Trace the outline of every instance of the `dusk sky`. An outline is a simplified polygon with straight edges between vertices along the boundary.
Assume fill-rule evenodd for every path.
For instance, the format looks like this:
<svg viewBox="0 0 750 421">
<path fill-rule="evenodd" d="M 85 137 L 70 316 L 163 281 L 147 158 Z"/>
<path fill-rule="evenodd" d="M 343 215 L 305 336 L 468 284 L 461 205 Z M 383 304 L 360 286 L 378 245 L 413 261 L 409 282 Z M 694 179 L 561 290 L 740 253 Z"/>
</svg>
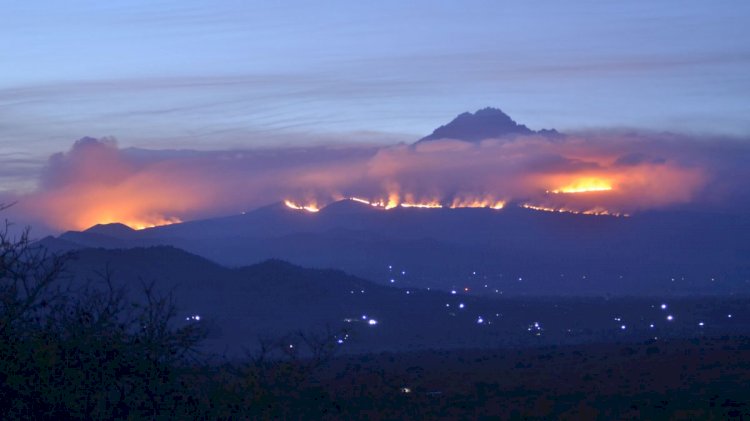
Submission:
<svg viewBox="0 0 750 421">
<path fill-rule="evenodd" d="M 320 135 L 378 132 L 409 140 L 426 133 L 461 112 L 496 105 L 530 127 L 578 128 L 619 126 L 745 135 L 750 129 L 748 121 L 750 85 L 750 3 L 742 1 L 672 1 L 650 2 L 591 1 L 561 2 L 433 2 L 309 2 L 181 1 L 76 2 L 3 2 L 3 23 L 0 33 L 2 58 L 0 134 L 5 148 L 42 153 L 66 149 L 72 141 L 84 136 L 116 136 L 123 145 L 208 148 L 273 144 L 279 134 Z M 379 137 L 358 136 L 360 140 L 388 141 Z"/>
<path fill-rule="evenodd" d="M 750 28 L 750 3 L 743 1 L 704 2 L 700 1 L 624 2 L 616 1 L 468 2 L 309 2 L 183 1 L 75 2 L 2 2 L 3 23 L 0 29 L 0 192 L 29 192 L 50 178 L 49 155 L 70 150 L 73 142 L 85 136 L 116 138 L 118 148 L 223 150 L 322 145 L 390 145 L 412 142 L 461 113 L 493 105 L 532 129 L 553 128 L 570 134 L 626 128 L 654 132 L 668 131 L 694 137 L 711 136 L 744 140 L 750 132 Z M 680 171 L 693 173 L 692 164 L 680 163 Z M 684 153 L 689 156 L 702 156 L 700 147 Z M 618 153 L 630 152 L 616 139 Z M 695 192 L 711 184 L 695 182 Z"/>
</svg>

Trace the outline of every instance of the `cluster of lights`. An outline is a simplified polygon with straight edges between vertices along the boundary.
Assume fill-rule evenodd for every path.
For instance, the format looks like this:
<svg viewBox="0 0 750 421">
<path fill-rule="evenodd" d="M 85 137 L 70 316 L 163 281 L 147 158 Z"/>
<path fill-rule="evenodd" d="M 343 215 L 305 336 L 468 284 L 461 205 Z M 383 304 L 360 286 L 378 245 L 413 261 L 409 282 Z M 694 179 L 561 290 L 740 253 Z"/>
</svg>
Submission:
<svg viewBox="0 0 750 421">
<path fill-rule="evenodd" d="M 534 322 L 534 323 L 528 326 L 527 331 L 531 332 L 533 335 L 537 336 L 541 336 L 543 329 L 540 323 L 538 322 Z"/>
<path fill-rule="evenodd" d="M 336 343 L 340 345 L 344 344 L 345 341 L 348 340 L 350 334 L 346 333 L 342 336 L 337 336 L 335 337 L 336 341 Z"/>
<path fill-rule="evenodd" d="M 672 313 L 667 313 L 669 306 L 666 302 L 658 305 L 651 305 L 652 308 L 658 308 L 665 312 L 664 315 L 666 322 L 675 322 L 676 316 Z M 371 318 L 366 315 L 360 317 L 355 319 L 345 319 L 346 322 L 362 322 L 370 326 L 375 326 L 379 324 L 378 320 Z M 535 322 L 527 326 L 527 331 L 536 336 L 541 336 L 544 330 L 539 322 Z M 631 325 L 626 323 L 622 317 L 617 316 L 613 318 L 616 323 L 616 329 L 623 332 L 630 329 Z M 488 325 L 493 323 L 489 321 L 482 315 L 477 315 L 473 322 L 479 325 Z M 461 310 L 466 309 L 466 304 L 462 302 L 452 304 L 450 303 L 445 303 L 445 307 L 449 309 L 454 306 Z M 470 287 L 464 287 L 462 291 L 458 289 L 449 290 L 451 295 L 457 295 L 459 291 L 464 292 L 470 292 Z M 406 270 L 394 270 L 393 265 L 388 265 L 388 272 L 400 272 L 401 275 L 406 275 Z M 344 337 L 336 337 L 336 342 L 342 345 L 348 336 Z M 698 327 L 703 328 L 707 325 L 703 320 L 696 322 Z M 651 323 L 647 325 L 651 330 L 656 328 L 656 323 Z M 412 290 L 403 290 L 407 295 L 411 294 Z M 477 271 L 472 271 L 471 276 L 477 276 Z M 726 317 L 730 319 L 734 316 L 728 313 Z M 394 283 L 396 278 L 391 278 L 389 282 Z M 495 317 L 500 317 L 500 313 L 495 313 Z M 456 316 L 456 313 L 451 312 L 450 316 Z M 484 284 L 484 288 L 488 288 L 489 284 Z M 572 329 L 567 329 L 568 333 L 572 333 Z M 518 277 L 519 282 L 524 278 Z M 199 315 L 198 318 L 193 320 L 199 320 Z M 364 293 L 364 289 L 360 292 Z M 495 292 L 500 292 L 496 289 Z"/>
<path fill-rule="evenodd" d="M 366 315 L 362 315 L 359 319 L 355 318 L 346 318 L 345 317 L 344 322 L 351 323 L 357 322 L 361 320 L 361 321 L 366 323 L 371 326 L 375 326 L 379 323 L 376 319 L 370 318 Z"/>
</svg>

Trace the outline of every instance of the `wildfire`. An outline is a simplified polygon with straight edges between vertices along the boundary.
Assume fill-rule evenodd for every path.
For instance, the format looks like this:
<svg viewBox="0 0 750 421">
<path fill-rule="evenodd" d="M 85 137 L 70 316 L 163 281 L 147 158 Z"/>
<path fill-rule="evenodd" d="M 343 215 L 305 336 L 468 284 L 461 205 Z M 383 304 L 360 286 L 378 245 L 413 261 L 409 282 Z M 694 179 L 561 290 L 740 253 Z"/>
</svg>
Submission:
<svg viewBox="0 0 750 421">
<path fill-rule="evenodd" d="M 375 203 L 373 203 L 373 206 L 381 207 L 385 209 L 391 209 L 396 207 L 400 204 L 400 199 L 399 194 L 394 192 L 389 194 L 387 200 L 379 200 Z"/>
<path fill-rule="evenodd" d="M 405 202 L 406 203 L 401 203 L 400 206 L 406 208 L 443 208 L 442 204 L 441 204 L 437 202 L 417 203 Z"/>
<path fill-rule="evenodd" d="M 296 203 L 289 200 L 285 200 L 284 203 L 286 206 L 292 209 L 298 210 L 302 210 L 310 212 L 317 212 L 320 210 L 316 204 L 301 205 Z"/>
<path fill-rule="evenodd" d="M 399 207 L 405 208 L 432 209 L 449 208 L 453 209 L 464 208 L 480 208 L 500 210 L 505 207 L 507 201 L 494 199 L 490 196 L 462 196 L 454 198 L 451 202 L 442 201 L 438 199 L 423 200 L 417 199 L 414 195 L 408 194 L 402 197 L 397 194 L 389 194 L 388 199 L 370 200 L 361 196 L 339 196 L 339 199 L 350 200 L 365 205 L 387 210 Z M 573 208 L 565 206 L 544 205 L 529 203 L 519 205 L 524 208 L 538 211 L 603 216 L 628 217 L 628 214 L 610 210 L 600 206 L 588 206 L 584 205 L 578 208 Z M 314 202 L 306 204 L 290 200 L 284 200 L 285 205 L 292 209 L 310 212 L 318 212 L 323 207 Z M 585 191 L 600 191 L 604 189 L 594 190 L 590 188 Z"/>
<path fill-rule="evenodd" d="M 358 197 L 348 197 L 347 199 L 360 203 L 372 206 L 378 208 L 387 209 L 391 209 L 399 206 L 398 196 L 392 196 L 388 201 L 380 200 L 372 201 Z"/>
<path fill-rule="evenodd" d="M 110 212 L 98 214 L 85 213 L 75 227 L 77 229 L 83 230 L 98 224 L 105 225 L 115 223 L 120 223 L 129 227 L 135 230 L 141 230 L 154 227 L 174 224 L 183 222 L 180 218 L 174 217 L 151 216 L 141 217 L 129 217 L 125 215 L 118 216 Z"/>
<path fill-rule="evenodd" d="M 505 205 L 505 201 L 497 201 L 489 198 L 479 199 L 460 199 L 456 198 L 451 202 L 450 208 L 489 208 L 498 210 L 503 209 Z"/>
<path fill-rule="evenodd" d="M 594 208 L 581 211 L 562 207 L 558 208 L 536 205 L 525 203 L 520 206 L 526 209 L 528 209 L 539 211 L 550 212 L 566 213 L 590 215 L 603 216 L 627 217 L 630 215 L 623 213 L 613 212 L 600 207 L 596 207 Z"/>
<path fill-rule="evenodd" d="M 371 206 L 388 210 L 388 209 L 392 209 L 399 206 L 399 205 L 398 201 L 387 201 L 379 200 L 370 203 Z"/>
<path fill-rule="evenodd" d="M 418 200 L 412 195 L 406 194 L 403 201 L 398 194 L 393 193 L 388 195 L 388 199 L 381 199 L 371 200 L 357 196 L 339 197 L 339 199 L 349 200 L 366 205 L 386 210 L 392 209 L 397 207 L 410 208 L 437 209 L 447 207 L 452 209 L 459 208 L 486 208 L 498 210 L 503 209 L 506 203 L 504 200 L 497 200 L 490 197 L 460 198 L 456 198 L 448 205 L 444 202 L 437 199 L 425 200 Z M 305 210 L 311 212 L 316 212 L 321 209 L 315 204 L 303 205 L 287 199 L 284 203 L 290 208 L 298 210 Z"/>
<path fill-rule="evenodd" d="M 429 200 L 416 200 L 413 195 L 407 194 L 402 202 L 401 196 L 397 193 L 389 193 L 387 199 L 377 199 L 372 201 L 356 198 L 351 198 L 351 199 L 362 203 L 366 203 L 372 206 L 388 210 L 398 207 L 411 208 L 442 208 L 443 206 L 437 199 Z"/>
<path fill-rule="evenodd" d="M 442 204 L 436 201 L 432 201 L 424 203 L 412 202 L 408 202 L 400 203 L 397 199 L 392 197 L 387 203 L 382 200 L 372 202 L 366 199 L 361 198 L 357 197 L 348 197 L 347 199 L 360 203 L 368 205 L 385 209 L 391 209 L 399 206 L 407 208 L 443 208 Z"/>
<path fill-rule="evenodd" d="M 154 227 L 181 223 L 183 219 L 156 211 L 146 211 L 140 206 L 135 206 L 126 200 L 115 198 L 111 201 L 99 203 L 91 203 L 87 198 L 79 199 L 87 206 L 80 208 L 75 208 L 72 204 L 69 212 L 61 214 L 68 223 L 60 228 L 67 229 L 84 230 L 99 224 L 103 225 L 115 223 L 120 223 L 136 230 L 141 230 Z M 64 203 L 71 199 L 66 198 Z"/>
<path fill-rule="evenodd" d="M 178 218 L 156 218 L 156 219 L 144 221 L 140 220 L 120 222 L 136 230 L 139 230 L 174 224 L 183 222 Z"/>
<path fill-rule="evenodd" d="M 600 178 L 589 177 L 578 179 L 571 183 L 554 190 L 548 191 L 549 193 L 558 194 L 585 193 L 588 192 L 597 192 L 614 190 L 613 189 L 611 182 Z"/>
<path fill-rule="evenodd" d="M 624 213 L 613 212 L 603 208 L 599 207 L 595 207 L 595 208 L 579 212 L 586 215 L 605 215 L 621 217 L 628 217 L 631 215 Z"/>
<path fill-rule="evenodd" d="M 353 201 L 365 204 L 375 206 L 368 200 L 356 197 L 349 197 L 348 199 Z"/>
</svg>

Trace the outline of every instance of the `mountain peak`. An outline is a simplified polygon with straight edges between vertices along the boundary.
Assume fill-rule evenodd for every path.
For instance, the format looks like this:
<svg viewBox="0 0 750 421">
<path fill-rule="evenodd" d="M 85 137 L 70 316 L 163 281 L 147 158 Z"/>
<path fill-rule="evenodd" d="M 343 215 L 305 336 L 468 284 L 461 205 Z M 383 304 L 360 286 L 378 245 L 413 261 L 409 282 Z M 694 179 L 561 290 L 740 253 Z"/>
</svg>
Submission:
<svg viewBox="0 0 750 421">
<path fill-rule="evenodd" d="M 511 135 L 528 135 L 537 134 L 547 136 L 555 136 L 560 135 L 555 129 L 535 131 L 530 129 L 523 124 L 519 124 L 499 108 L 486 107 L 473 113 L 465 112 L 459 115 L 449 123 L 439 127 L 431 134 L 419 140 L 418 142 L 442 139 L 455 139 L 473 142 L 477 142 L 485 139 L 505 137 Z"/>
<path fill-rule="evenodd" d="M 121 238 L 125 236 L 129 236 L 133 234 L 135 230 L 128 226 L 124 224 L 120 223 L 110 223 L 108 224 L 98 224 L 91 227 L 85 230 L 84 232 L 105 235 L 116 238 Z"/>
</svg>

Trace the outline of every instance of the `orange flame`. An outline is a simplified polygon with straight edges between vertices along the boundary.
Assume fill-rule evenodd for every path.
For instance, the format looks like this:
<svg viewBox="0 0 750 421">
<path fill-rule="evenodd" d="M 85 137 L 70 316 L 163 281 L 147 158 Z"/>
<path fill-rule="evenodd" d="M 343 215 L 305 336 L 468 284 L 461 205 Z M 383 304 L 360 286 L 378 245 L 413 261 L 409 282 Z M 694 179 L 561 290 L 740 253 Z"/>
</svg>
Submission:
<svg viewBox="0 0 750 421">
<path fill-rule="evenodd" d="M 565 213 L 578 214 L 602 216 L 629 217 L 628 214 L 609 211 L 601 207 L 597 207 L 590 209 L 581 211 L 563 207 L 556 208 L 525 203 L 520 206 L 526 209 L 528 209 L 539 211 Z"/>
<path fill-rule="evenodd" d="M 485 198 L 479 199 L 475 198 L 471 199 L 462 199 L 456 198 L 451 202 L 450 208 L 489 208 L 498 210 L 503 209 L 505 205 L 505 201 L 498 201 L 491 198 Z"/>
<path fill-rule="evenodd" d="M 357 197 L 350 197 L 347 199 L 357 202 L 362 203 L 368 205 L 373 205 L 374 207 L 374 204 L 373 204 L 368 200 Z"/>
<path fill-rule="evenodd" d="M 178 218 L 174 217 L 168 218 L 158 217 L 154 219 L 144 220 L 132 220 L 123 222 L 121 221 L 109 221 L 112 222 L 119 222 L 132 228 L 136 230 L 139 230 L 161 226 L 174 224 L 183 222 Z"/>
<path fill-rule="evenodd" d="M 195 200 L 192 196 L 175 194 L 172 190 L 159 189 L 157 194 L 146 195 L 131 186 L 87 186 L 81 189 L 63 189 L 49 193 L 42 197 L 30 200 L 28 205 L 36 209 L 56 209 L 56 226 L 62 229 L 84 230 L 98 224 L 121 223 L 137 230 L 182 222 L 182 218 L 175 215 L 185 209 L 195 205 Z"/>
<path fill-rule="evenodd" d="M 385 209 L 390 209 L 394 208 L 398 205 L 400 200 L 399 197 L 398 193 L 390 193 L 388 199 L 387 203 L 385 205 Z"/>
<path fill-rule="evenodd" d="M 388 194 L 388 199 L 383 199 L 381 198 L 370 202 L 371 206 L 382 208 L 387 210 L 392 209 L 399 206 L 401 202 L 399 193 L 392 192 Z"/>
<path fill-rule="evenodd" d="M 310 212 L 317 212 L 321 209 L 315 204 L 301 205 L 296 203 L 289 200 L 285 200 L 284 203 L 286 206 L 292 209 L 298 210 L 302 210 Z"/>
<path fill-rule="evenodd" d="M 597 192 L 614 190 L 613 189 L 611 182 L 602 178 L 588 177 L 577 179 L 571 183 L 547 192 L 557 194 L 583 193 L 590 192 Z"/>
<path fill-rule="evenodd" d="M 417 200 L 413 194 L 406 194 L 403 201 L 398 193 L 390 193 L 387 199 L 380 199 L 372 200 L 358 196 L 338 197 L 339 200 L 349 200 L 382 209 L 389 210 L 397 207 L 410 208 L 441 208 L 445 207 L 454 208 L 487 208 L 499 210 L 504 208 L 506 201 L 502 200 L 497 200 L 489 196 L 483 197 L 466 197 L 453 199 L 450 205 L 445 205 L 443 201 L 437 199 L 423 200 Z M 299 210 L 306 210 L 314 212 L 319 210 L 318 205 L 310 205 L 304 206 L 292 201 L 288 200 L 285 202 L 288 207 Z"/>
<path fill-rule="evenodd" d="M 443 207 L 440 203 L 435 201 L 430 201 L 432 202 L 421 203 L 405 202 L 400 204 L 401 207 L 408 208 L 441 208 Z"/>
</svg>

